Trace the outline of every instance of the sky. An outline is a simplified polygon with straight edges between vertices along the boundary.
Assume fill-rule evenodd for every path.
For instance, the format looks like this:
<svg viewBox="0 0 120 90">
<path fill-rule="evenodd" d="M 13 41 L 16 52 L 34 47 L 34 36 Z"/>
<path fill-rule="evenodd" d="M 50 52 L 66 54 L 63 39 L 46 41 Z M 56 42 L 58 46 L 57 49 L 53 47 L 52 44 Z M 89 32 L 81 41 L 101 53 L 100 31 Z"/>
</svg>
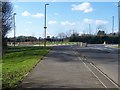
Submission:
<svg viewBox="0 0 120 90">
<path fill-rule="evenodd" d="M 47 36 L 56 36 L 60 33 L 76 32 L 77 32 L 81 35 L 82 34 L 96 34 L 97 32 L 96 28 L 100 25 L 104 26 L 106 34 L 107 33 L 111 33 L 112 31 L 112 18 L 114 15 L 114 32 L 117 32 L 118 30 L 118 11 L 117 2 L 13 2 L 14 10 L 14 11 L 16 14 L 16 36 L 25 35 L 23 36 L 28 36 L 43 37 L 44 39 L 44 16 L 45 18 L 44 11 L 45 13 L 44 8 L 45 3 L 49 3 L 49 5 L 47 7 Z M 8 37 L 13 37 L 13 30 L 11 30 L 8 35 Z M 90 29 L 89 27 L 90 25 Z"/>
</svg>

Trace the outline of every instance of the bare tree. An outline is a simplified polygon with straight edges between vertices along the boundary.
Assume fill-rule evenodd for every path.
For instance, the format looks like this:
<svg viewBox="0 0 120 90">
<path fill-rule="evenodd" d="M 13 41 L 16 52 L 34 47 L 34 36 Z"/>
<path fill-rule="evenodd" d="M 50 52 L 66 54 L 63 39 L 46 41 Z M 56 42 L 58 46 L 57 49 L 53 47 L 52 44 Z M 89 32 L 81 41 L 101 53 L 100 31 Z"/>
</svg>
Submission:
<svg viewBox="0 0 120 90">
<path fill-rule="evenodd" d="M 3 53 L 4 51 L 7 46 L 7 40 L 6 42 L 7 33 L 12 29 L 13 25 L 13 12 L 12 3 L 10 2 L 0 2 L 1 4 L 1 12 L 0 10 L 1 21 L 0 21 L 2 26 L 1 30 L 2 34 L 2 43 Z"/>
<path fill-rule="evenodd" d="M 106 32 L 106 26 L 102 24 L 103 25 L 99 25 L 98 24 L 96 33 L 99 31 L 104 31 L 106 34 L 107 30 Z"/>
<path fill-rule="evenodd" d="M 59 33 L 58 36 L 61 40 L 62 39 L 66 38 L 66 34 L 62 32 L 63 33 Z"/>
<path fill-rule="evenodd" d="M 2 7 L 2 2 L 0 0 L 0 62 L 2 59 L 2 8 L 1 5 Z M 0 86 L 1 88 L 1 83 Z"/>
<path fill-rule="evenodd" d="M 66 36 L 67 38 L 71 37 L 72 34 L 77 33 L 77 31 L 73 29 L 72 31 L 72 29 L 70 30 L 67 32 L 66 31 Z"/>
<path fill-rule="evenodd" d="M 70 30 L 66 32 L 66 37 L 69 38 L 72 34 L 72 30 Z"/>
</svg>

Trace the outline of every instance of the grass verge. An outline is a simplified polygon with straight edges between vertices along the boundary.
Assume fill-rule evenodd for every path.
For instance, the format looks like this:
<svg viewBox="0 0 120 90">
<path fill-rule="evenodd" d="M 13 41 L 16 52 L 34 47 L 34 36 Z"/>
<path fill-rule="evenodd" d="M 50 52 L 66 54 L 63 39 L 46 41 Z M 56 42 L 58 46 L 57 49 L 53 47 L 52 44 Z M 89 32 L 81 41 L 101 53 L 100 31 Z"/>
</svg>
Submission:
<svg viewBox="0 0 120 90">
<path fill-rule="evenodd" d="M 120 46 L 114 46 L 114 48 L 120 48 Z"/>
<path fill-rule="evenodd" d="M 120 48 L 120 45 L 117 47 Z"/>
<path fill-rule="evenodd" d="M 6 88 L 12 88 L 17 86 L 23 79 L 28 72 L 40 61 L 43 57 L 44 56 L 49 52 L 50 48 L 38 47 L 14 47 L 16 48 L 12 47 L 9 47 L 7 52 L 6 53 L 3 57 L 2 68 L 2 84 L 3 86 L 1 87 Z"/>
</svg>

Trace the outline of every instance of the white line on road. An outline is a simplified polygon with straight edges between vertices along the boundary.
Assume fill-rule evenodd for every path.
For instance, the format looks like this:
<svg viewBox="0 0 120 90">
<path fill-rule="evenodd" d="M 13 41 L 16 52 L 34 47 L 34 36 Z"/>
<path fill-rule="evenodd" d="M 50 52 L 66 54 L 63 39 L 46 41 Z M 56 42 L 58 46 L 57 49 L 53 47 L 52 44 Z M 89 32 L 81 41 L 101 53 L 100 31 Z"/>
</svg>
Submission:
<svg viewBox="0 0 120 90">
<path fill-rule="evenodd" d="M 103 50 L 107 50 L 112 51 L 114 49 L 103 47 L 88 47 L 91 49 Z"/>
<path fill-rule="evenodd" d="M 78 55 L 78 59 L 81 61 L 82 61 L 82 62 L 89 71 L 92 72 L 92 73 L 98 80 L 106 89 L 107 87 L 99 78 L 90 68 L 85 64 L 87 63 L 84 63 Z M 77 53 L 75 51 L 74 53 L 77 55 Z"/>
<path fill-rule="evenodd" d="M 107 87 L 99 78 L 87 65 L 83 62 L 85 66 L 90 70 L 88 71 L 91 71 L 95 77 L 99 80 L 104 87 L 107 88 Z"/>
<path fill-rule="evenodd" d="M 118 88 L 119 86 L 114 82 L 107 76 L 94 65 L 91 63 L 90 63 L 92 66 L 104 76 L 113 84 Z"/>
</svg>

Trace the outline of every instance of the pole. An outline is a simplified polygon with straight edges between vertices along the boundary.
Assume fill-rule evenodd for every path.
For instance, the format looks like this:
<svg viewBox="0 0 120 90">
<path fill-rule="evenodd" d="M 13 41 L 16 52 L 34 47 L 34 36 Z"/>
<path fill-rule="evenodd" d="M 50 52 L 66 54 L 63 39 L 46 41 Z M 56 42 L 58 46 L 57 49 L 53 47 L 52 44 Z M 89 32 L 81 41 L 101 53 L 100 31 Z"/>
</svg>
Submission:
<svg viewBox="0 0 120 90">
<path fill-rule="evenodd" d="M 40 45 L 40 36 L 39 38 L 39 47 Z"/>
<path fill-rule="evenodd" d="M 91 34 L 91 25 L 89 23 L 89 34 Z"/>
<path fill-rule="evenodd" d="M 50 4 L 45 4 L 45 27 L 44 25 L 45 32 L 44 45 L 46 48 L 46 31 L 47 27 L 46 22 L 46 6 Z"/>
<path fill-rule="evenodd" d="M 119 26 L 118 31 L 118 35 L 120 38 L 120 0 L 118 3 L 118 21 L 119 25 L 117 26 Z M 118 44 L 120 47 L 120 42 Z"/>
<path fill-rule="evenodd" d="M 114 16 L 112 16 L 112 44 L 114 44 Z"/>
<path fill-rule="evenodd" d="M 117 26 L 119 26 L 118 31 L 119 29 L 118 33 L 120 36 L 120 0 L 118 3 L 118 21 L 119 25 Z"/>
<path fill-rule="evenodd" d="M 112 24 L 112 34 L 114 34 L 114 16 L 111 18 L 113 19 Z"/>
<path fill-rule="evenodd" d="M 15 12 L 13 18 L 14 16 L 14 46 L 15 48 L 16 36 L 15 38 L 16 32 L 15 28 L 16 30 L 15 22 L 15 17 L 16 13 Z"/>
<path fill-rule="evenodd" d="M 47 30 L 46 23 L 46 3 L 45 6 L 45 28 L 44 26 L 45 30 L 45 40 L 44 45 L 46 48 L 46 28 Z"/>
</svg>

